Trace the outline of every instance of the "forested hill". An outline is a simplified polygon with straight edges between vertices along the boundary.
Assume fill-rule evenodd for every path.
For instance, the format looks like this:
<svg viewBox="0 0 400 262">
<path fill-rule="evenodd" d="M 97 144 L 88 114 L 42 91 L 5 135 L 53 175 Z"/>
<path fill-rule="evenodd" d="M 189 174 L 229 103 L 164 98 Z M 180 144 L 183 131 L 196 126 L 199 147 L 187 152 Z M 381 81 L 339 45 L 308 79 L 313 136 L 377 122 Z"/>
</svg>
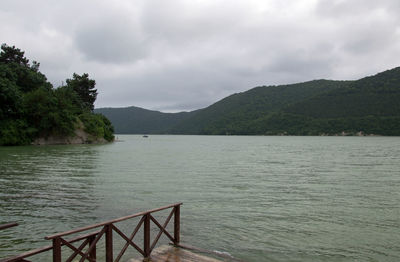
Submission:
<svg viewBox="0 0 400 262">
<path fill-rule="evenodd" d="M 238 128 L 243 128 L 242 124 L 258 118 L 265 115 L 265 112 L 274 112 L 282 108 L 290 102 L 301 101 L 305 98 L 341 86 L 345 85 L 349 82 L 341 81 L 316 80 L 310 82 L 281 86 L 257 87 L 245 92 L 229 96 L 206 108 L 190 112 L 168 113 L 163 113 L 158 111 L 154 111 L 132 106 L 123 108 L 100 108 L 93 110 L 97 113 L 100 113 L 109 118 L 115 128 L 115 133 L 127 134 L 216 134 L 210 130 L 219 130 L 217 134 L 226 134 L 225 130 L 231 126 Z M 298 91 L 302 88 L 302 92 Z"/>
<path fill-rule="evenodd" d="M 176 125 L 170 132 L 174 133 L 203 134 L 259 134 L 263 133 L 263 129 L 255 121 L 271 114 L 282 110 L 289 105 L 294 104 L 323 93 L 331 91 L 337 88 L 343 87 L 351 82 L 341 81 L 317 80 L 307 82 L 288 85 L 274 86 L 263 86 L 254 88 L 245 92 L 236 94 L 229 96 L 206 108 L 198 111 L 193 117 Z"/>
<path fill-rule="evenodd" d="M 108 111 L 97 111 L 105 114 L 113 123 L 118 134 L 122 129 L 124 133 L 151 133 L 233 135 L 327 135 L 346 134 L 353 135 L 358 133 L 382 135 L 400 135 L 400 68 L 395 68 L 370 77 L 366 77 L 356 81 L 345 81 L 317 80 L 296 84 L 276 86 L 263 86 L 254 88 L 245 92 L 231 95 L 206 108 L 187 113 L 167 114 L 159 112 L 135 108 L 135 117 L 130 116 L 128 109 L 107 109 Z M 145 132 L 137 132 L 141 125 L 148 127 Z M 155 123 L 154 128 L 148 123 Z"/>
</svg>

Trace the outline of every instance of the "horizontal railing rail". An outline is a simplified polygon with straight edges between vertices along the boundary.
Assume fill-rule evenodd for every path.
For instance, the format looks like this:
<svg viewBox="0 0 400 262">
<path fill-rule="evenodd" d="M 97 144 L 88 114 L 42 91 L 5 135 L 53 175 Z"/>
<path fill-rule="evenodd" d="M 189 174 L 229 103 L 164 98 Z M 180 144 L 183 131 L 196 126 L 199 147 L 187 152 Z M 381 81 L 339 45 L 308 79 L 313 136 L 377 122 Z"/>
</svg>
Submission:
<svg viewBox="0 0 400 262">
<path fill-rule="evenodd" d="M 18 226 L 18 223 L 12 222 L 14 223 L 0 224 L 0 230 L 2 230 L 12 227 Z"/>
<path fill-rule="evenodd" d="M 88 261 L 96 262 L 97 243 L 104 235 L 105 241 L 105 262 L 119 262 L 129 245 L 139 252 L 143 257 L 148 258 L 155 247 L 162 234 L 166 235 L 175 245 L 179 244 L 180 240 L 180 207 L 182 202 L 134 214 L 92 225 L 47 236 L 44 239 L 52 241 L 52 245 L 32 250 L 16 256 L 1 260 L 0 262 L 27 262 L 26 258 L 41 253 L 52 250 L 53 254 L 53 262 L 62 262 L 62 251 L 61 247 L 66 246 L 74 252 L 64 261 L 71 262 L 78 256 L 80 256 L 79 262 Z M 136 217 L 142 217 L 131 234 L 127 236 L 114 224 Z M 113 232 L 117 233 L 126 242 L 115 259 L 113 252 Z M 152 214 L 167 209 L 172 209 L 165 221 L 162 225 L 156 220 Z M 143 225 L 143 245 L 141 249 L 133 240 L 136 235 Z M 84 232 L 93 229 L 101 229 L 97 231 L 68 240 L 63 237 L 73 234 Z M 150 225 L 152 221 L 158 227 L 159 231 L 151 243 L 150 234 Z M 166 229 L 173 216 L 174 218 L 174 231 L 172 236 Z M 79 247 L 72 245 L 72 243 L 83 240 Z"/>
</svg>

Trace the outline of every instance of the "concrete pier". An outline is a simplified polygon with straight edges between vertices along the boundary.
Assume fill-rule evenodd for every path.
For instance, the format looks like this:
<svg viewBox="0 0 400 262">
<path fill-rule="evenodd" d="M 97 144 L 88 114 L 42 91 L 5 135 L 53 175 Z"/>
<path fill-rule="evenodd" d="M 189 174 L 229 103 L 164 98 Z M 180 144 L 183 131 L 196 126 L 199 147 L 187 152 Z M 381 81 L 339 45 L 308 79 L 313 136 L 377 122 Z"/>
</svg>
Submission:
<svg viewBox="0 0 400 262">
<path fill-rule="evenodd" d="M 213 257 L 208 256 L 189 250 L 169 245 L 163 245 L 152 251 L 150 259 L 132 259 L 127 262 L 140 262 L 144 261 L 153 262 L 215 262 L 228 261 L 230 260 L 211 258 Z"/>
</svg>

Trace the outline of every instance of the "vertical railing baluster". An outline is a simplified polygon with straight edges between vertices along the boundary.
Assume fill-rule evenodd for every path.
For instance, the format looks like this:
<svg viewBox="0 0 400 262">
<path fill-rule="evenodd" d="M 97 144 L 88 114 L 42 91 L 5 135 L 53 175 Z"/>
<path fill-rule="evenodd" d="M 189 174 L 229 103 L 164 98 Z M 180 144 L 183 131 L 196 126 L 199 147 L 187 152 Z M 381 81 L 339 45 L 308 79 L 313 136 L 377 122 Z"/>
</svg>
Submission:
<svg viewBox="0 0 400 262">
<path fill-rule="evenodd" d="M 112 224 L 105 225 L 106 228 L 105 233 L 105 238 L 106 258 L 106 262 L 113 262 L 113 245 L 112 228 Z"/>
<path fill-rule="evenodd" d="M 53 262 L 61 262 L 61 239 L 58 237 L 53 239 Z"/>
<path fill-rule="evenodd" d="M 174 244 L 179 244 L 180 240 L 180 205 L 176 205 L 178 206 L 175 206 L 174 219 Z"/>
<path fill-rule="evenodd" d="M 148 258 L 150 255 L 150 214 L 146 214 L 145 216 L 144 214 L 144 250 L 145 258 Z"/>
<path fill-rule="evenodd" d="M 89 254 L 89 258 L 90 258 L 94 260 L 96 260 L 96 244 L 92 250 L 91 250 Z M 94 241 L 96 237 L 96 235 L 92 235 L 94 236 L 90 236 L 89 239 L 89 244 L 88 242 L 89 247 L 91 246 Z"/>
</svg>

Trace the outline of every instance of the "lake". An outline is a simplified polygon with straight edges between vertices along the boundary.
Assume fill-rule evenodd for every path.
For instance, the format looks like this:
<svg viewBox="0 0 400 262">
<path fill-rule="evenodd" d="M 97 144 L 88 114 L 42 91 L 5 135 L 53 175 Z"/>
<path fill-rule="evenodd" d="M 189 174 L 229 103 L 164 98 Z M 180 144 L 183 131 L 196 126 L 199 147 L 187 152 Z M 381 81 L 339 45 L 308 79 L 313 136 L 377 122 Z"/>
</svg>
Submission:
<svg viewBox="0 0 400 262">
<path fill-rule="evenodd" d="M 137 135 L 118 135 L 119 142 L 102 145 L 85 145 L 10 147 L 0 147 L 0 223 L 16 221 L 20 226 L 0 231 L 0 258 L 49 244 L 43 237 L 47 235 L 178 202 L 183 202 L 181 209 L 181 241 L 191 245 L 228 254 L 249 261 L 400 261 L 400 137 L 290 137 L 268 136 L 185 136 L 151 135 L 147 138 Z M 138 254 L 131 250 L 133 257 Z"/>
</svg>

